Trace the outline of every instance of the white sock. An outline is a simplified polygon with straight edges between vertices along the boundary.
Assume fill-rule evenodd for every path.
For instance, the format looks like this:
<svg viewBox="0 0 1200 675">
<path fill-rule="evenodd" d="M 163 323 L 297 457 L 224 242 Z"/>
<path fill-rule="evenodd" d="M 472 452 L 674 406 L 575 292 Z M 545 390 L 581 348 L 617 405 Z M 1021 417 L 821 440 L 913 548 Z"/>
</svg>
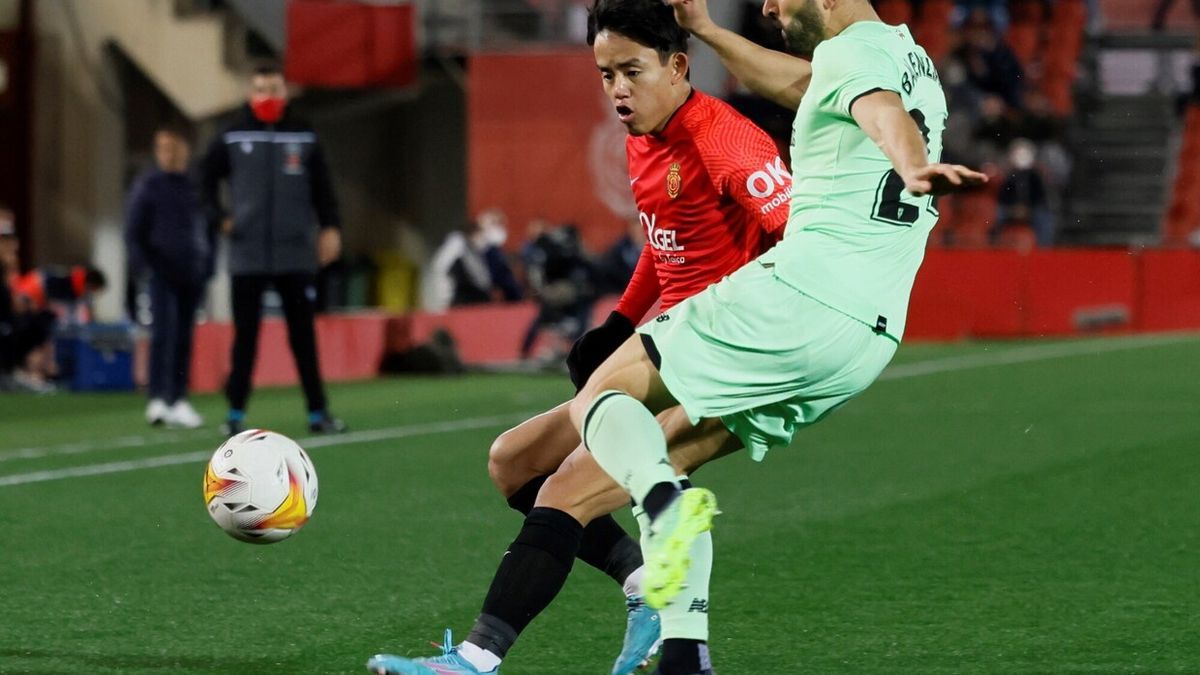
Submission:
<svg viewBox="0 0 1200 675">
<path fill-rule="evenodd" d="M 474 667 L 480 672 L 485 673 L 497 669 L 502 660 L 499 656 L 472 643 L 464 641 L 458 648 L 458 653 Z"/>
<path fill-rule="evenodd" d="M 645 549 L 651 523 L 651 519 L 642 506 L 638 505 L 632 508 L 632 512 L 639 527 L 639 544 L 644 551 Z"/>
<path fill-rule="evenodd" d="M 709 589 L 713 558 L 712 539 L 711 532 L 704 532 L 695 539 L 689 552 L 690 564 L 684 583 L 683 589 L 675 599 L 660 611 L 660 619 L 662 623 L 662 639 L 681 638 L 708 641 L 708 615 Z M 681 482 L 687 480 L 687 475 L 681 475 L 676 478 Z"/>
<path fill-rule="evenodd" d="M 708 641 L 708 621 L 709 587 L 713 559 L 712 540 L 711 532 L 703 532 L 693 543 L 689 553 L 691 561 L 685 580 L 683 589 L 675 599 L 660 611 L 662 639 L 681 638 Z"/>
<path fill-rule="evenodd" d="M 644 572 L 644 565 L 637 568 L 628 576 L 623 585 L 624 592 L 627 597 L 640 596 L 643 594 L 642 583 Z"/>
<path fill-rule="evenodd" d="M 598 464 L 640 504 L 653 487 L 660 483 L 677 483 L 675 472 L 668 459 L 666 442 L 662 429 L 654 415 L 638 400 L 621 392 L 610 390 L 599 394 L 587 411 L 582 431 L 583 440 Z"/>
</svg>

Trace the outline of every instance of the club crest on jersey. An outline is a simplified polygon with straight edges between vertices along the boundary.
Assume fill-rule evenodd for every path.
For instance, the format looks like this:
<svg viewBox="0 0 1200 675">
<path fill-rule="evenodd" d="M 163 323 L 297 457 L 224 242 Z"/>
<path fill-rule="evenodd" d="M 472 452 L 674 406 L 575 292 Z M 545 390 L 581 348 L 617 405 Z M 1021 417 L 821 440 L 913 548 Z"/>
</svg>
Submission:
<svg viewBox="0 0 1200 675">
<path fill-rule="evenodd" d="M 682 186 L 681 167 L 679 163 L 675 162 L 670 165 L 666 179 L 666 186 L 667 194 L 670 199 L 674 199 L 678 197 L 681 191 Z"/>
</svg>

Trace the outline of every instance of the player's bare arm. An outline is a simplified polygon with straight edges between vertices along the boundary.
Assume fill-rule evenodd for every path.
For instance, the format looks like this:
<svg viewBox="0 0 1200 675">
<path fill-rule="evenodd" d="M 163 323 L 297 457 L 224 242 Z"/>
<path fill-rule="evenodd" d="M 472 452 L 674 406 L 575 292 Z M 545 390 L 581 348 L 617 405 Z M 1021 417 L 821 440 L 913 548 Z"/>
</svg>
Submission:
<svg viewBox="0 0 1200 675">
<path fill-rule="evenodd" d="M 811 79 L 812 71 L 810 63 L 803 59 L 760 46 L 734 32 L 717 25 L 712 19 L 707 8 L 707 0 L 663 0 L 674 9 L 677 22 L 690 33 L 713 48 L 726 68 L 743 84 L 753 92 L 791 110 L 797 109 Z"/>
<path fill-rule="evenodd" d="M 906 189 L 912 194 L 918 196 L 929 194 L 940 195 L 980 185 L 988 181 L 987 176 L 964 166 L 929 162 L 924 137 L 909 113 L 905 109 L 899 95 L 890 91 L 877 91 L 861 97 L 853 103 L 851 113 L 857 123 L 888 157 L 896 171 L 904 180 Z"/>
</svg>

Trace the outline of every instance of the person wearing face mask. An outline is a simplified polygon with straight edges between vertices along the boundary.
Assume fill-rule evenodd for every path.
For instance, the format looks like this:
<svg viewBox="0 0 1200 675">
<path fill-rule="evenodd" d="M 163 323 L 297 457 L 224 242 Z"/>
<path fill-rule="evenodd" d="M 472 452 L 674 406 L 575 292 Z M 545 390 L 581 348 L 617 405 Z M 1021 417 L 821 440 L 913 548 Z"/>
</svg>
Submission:
<svg viewBox="0 0 1200 675">
<path fill-rule="evenodd" d="M 207 222 L 194 184 L 188 173 L 190 146 L 183 132 L 164 126 L 153 135 L 155 166 L 141 176 L 132 188 L 127 208 L 126 238 L 131 270 L 135 279 L 147 273 L 152 316 L 149 399 L 145 414 L 148 424 L 198 428 L 204 421 L 187 400 L 188 383 L 195 316 L 213 267 L 215 243 L 215 223 Z"/>
<path fill-rule="evenodd" d="M 281 298 L 291 348 L 307 402 L 309 430 L 318 433 L 342 433 L 347 425 L 330 414 L 318 364 L 315 334 L 316 271 L 341 256 L 341 238 L 338 206 L 325 156 L 313 128 L 290 113 L 287 86 L 280 68 L 271 64 L 255 69 L 250 80 L 249 100 L 240 118 L 212 140 L 201 166 L 203 193 L 210 218 L 220 222 L 229 240 L 229 266 L 235 334 L 231 369 L 225 390 L 230 410 L 222 429 L 230 435 L 244 430 L 265 291 L 272 286 Z M 229 186 L 231 216 L 220 201 L 220 184 L 226 180 Z"/>
<path fill-rule="evenodd" d="M 507 240 L 506 218 L 499 209 L 487 209 L 460 230 L 452 231 L 435 252 L 426 268 L 422 284 L 422 306 L 426 311 L 441 312 L 450 307 L 489 303 L 501 298 L 509 302 L 520 300 L 522 293 L 501 246 Z"/>
<path fill-rule="evenodd" d="M 1027 139 L 1020 138 L 1013 141 L 1009 150 L 1009 163 L 1011 168 L 999 190 L 996 224 L 993 236 L 998 236 L 1005 228 L 1015 225 L 1026 224 L 1033 228 L 1038 247 L 1053 246 L 1055 231 L 1055 223 L 1048 199 L 1048 191 L 1043 178 L 1036 165 L 1037 146 Z"/>
<path fill-rule="evenodd" d="M 508 236 L 506 215 L 498 209 L 491 209 L 481 214 L 479 218 L 480 231 L 477 237 L 477 248 L 481 249 L 494 288 L 506 302 L 514 302 L 523 298 L 523 292 L 516 279 L 503 248 Z"/>
</svg>

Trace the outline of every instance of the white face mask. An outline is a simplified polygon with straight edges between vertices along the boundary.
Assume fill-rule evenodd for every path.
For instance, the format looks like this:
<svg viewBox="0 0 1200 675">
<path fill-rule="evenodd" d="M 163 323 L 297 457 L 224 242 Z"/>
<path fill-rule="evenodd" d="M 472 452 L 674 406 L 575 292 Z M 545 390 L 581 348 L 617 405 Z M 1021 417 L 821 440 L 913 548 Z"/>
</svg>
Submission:
<svg viewBox="0 0 1200 675">
<path fill-rule="evenodd" d="M 487 224 L 482 229 L 482 240 L 485 245 L 490 246 L 501 246 L 507 241 L 507 230 L 503 226 L 491 224 Z"/>
<path fill-rule="evenodd" d="M 1026 170 L 1033 167 L 1036 159 L 1036 153 L 1031 144 L 1018 144 L 1012 150 L 1010 154 L 1010 160 L 1014 168 L 1021 170 Z"/>
</svg>

